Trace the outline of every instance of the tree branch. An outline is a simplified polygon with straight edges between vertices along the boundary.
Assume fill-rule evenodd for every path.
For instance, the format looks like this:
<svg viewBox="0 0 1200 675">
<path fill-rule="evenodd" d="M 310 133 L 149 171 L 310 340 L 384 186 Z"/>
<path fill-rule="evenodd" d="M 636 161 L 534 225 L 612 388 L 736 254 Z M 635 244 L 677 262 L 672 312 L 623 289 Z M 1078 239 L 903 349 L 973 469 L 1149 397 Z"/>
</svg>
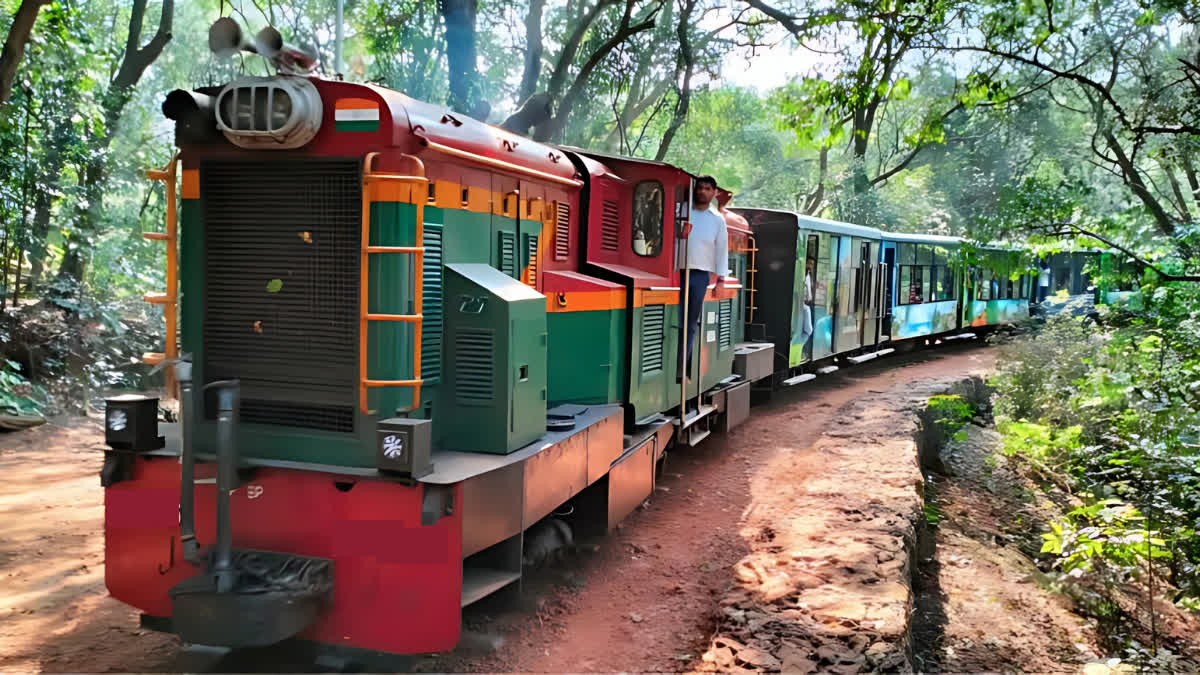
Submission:
<svg viewBox="0 0 1200 675">
<path fill-rule="evenodd" d="M 584 17 L 577 23 L 574 31 L 564 45 L 559 55 L 549 83 L 548 90 L 552 98 L 557 99 L 563 88 L 570 67 L 574 62 L 576 54 L 584 37 L 601 12 L 607 7 L 613 4 L 618 0 L 597 0 L 595 5 L 591 7 Z"/>
<path fill-rule="evenodd" d="M 14 17 L 0 55 L 0 106 L 4 105 L 11 97 L 12 87 L 19 65 L 23 58 L 25 50 L 41 7 L 50 2 L 50 0 L 23 0 Z"/>
<path fill-rule="evenodd" d="M 1138 263 L 1154 271 L 1162 277 L 1164 281 L 1195 282 L 1200 282 L 1200 275 L 1176 275 L 1165 272 L 1158 267 L 1123 246 L 1119 245 L 1107 238 L 1068 222 L 1061 222 L 1050 225 L 1054 227 L 1067 227 L 1072 229 L 1061 231 L 1044 233 L 1050 236 L 1064 236 L 1081 235 L 1095 239 L 1114 249 L 1123 253 Z"/>
<path fill-rule="evenodd" d="M 535 139 L 543 141 L 555 137 L 564 129 L 575 104 L 582 94 L 594 69 L 617 47 L 634 35 L 652 29 L 655 25 L 655 17 L 661 8 L 661 4 L 649 13 L 645 20 L 635 25 L 630 25 L 632 10 L 635 0 L 626 0 L 626 8 L 617 32 L 596 49 L 581 69 L 570 88 L 563 97 L 556 114 L 552 120 L 535 131 Z"/>
<path fill-rule="evenodd" d="M 1126 128 L 1132 128 L 1124 109 L 1116 100 L 1104 85 L 1076 72 L 1081 66 L 1066 70 L 1058 69 L 1037 60 L 1028 58 L 1018 54 L 988 47 L 966 46 L 943 46 L 939 48 L 952 52 L 967 51 L 983 53 L 1014 61 L 1040 69 L 1059 78 L 1072 81 L 1094 90 L 1100 94 L 1113 110 Z"/>
</svg>

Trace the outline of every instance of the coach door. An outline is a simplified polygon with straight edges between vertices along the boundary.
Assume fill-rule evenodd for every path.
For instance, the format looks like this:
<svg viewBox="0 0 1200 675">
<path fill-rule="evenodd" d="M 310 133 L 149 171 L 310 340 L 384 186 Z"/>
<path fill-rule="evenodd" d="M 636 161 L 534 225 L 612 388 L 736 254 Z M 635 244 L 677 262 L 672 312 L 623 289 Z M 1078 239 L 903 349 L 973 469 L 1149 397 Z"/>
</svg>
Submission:
<svg viewBox="0 0 1200 675">
<path fill-rule="evenodd" d="M 883 250 L 883 261 L 881 268 L 883 276 L 882 283 L 883 287 L 882 300 L 883 305 L 880 311 L 882 318 L 880 329 L 880 341 L 891 340 L 895 287 L 895 259 L 896 251 L 895 246 L 888 244 Z"/>
<path fill-rule="evenodd" d="M 861 282 L 859 290 L 859 346 L 869 346 L 876 344 L 880 313 L 880 274 L 877 262 L 879 255 L 878 242 L 867 240 L 857 240 L 859 256 L 858 275 Z"/>
</svg>

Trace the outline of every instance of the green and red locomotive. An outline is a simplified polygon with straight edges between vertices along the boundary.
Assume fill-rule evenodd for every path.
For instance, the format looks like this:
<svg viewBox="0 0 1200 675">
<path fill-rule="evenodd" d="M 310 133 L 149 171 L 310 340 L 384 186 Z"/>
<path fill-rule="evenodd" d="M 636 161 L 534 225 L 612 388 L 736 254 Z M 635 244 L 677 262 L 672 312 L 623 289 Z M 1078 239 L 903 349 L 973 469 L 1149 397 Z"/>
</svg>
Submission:
<svg viewBox="0 0 1200 675">
<path fill-rule="evenodd" d="M 697 442 L 716 419 L 734 425 L 749 412 L 749 382 L 731 376 L 744 310 L 739 279 L 708 291 L 695 379 L 686 395 L 704 401 L 684 419 L 676 413 L 686 393 L 676 382 L 679 295 L 674 243 L 690 202 L 691 174 L 671 166 L 544 145 L 384 88 L 298 75 L 282 75 L 169 94 L 162 108 L 176 124 L 177 157 L 165 173 L 172 201 L 163 238 L 170 248 L 167 292 L 146 298 L 166 305 L 169 331 L 163 355 L 180 387 L 181 423 L 156 425 L 154 400 L 126 397 L 109 401 L 105 484 L 106 584 L 114 597 L 141 610 L 145 625 L 178 633 L 184 641 L 236 647 L 265 644 L 294 636 L 324 644 L 402 654 L 450 649 L 458 640 L 461 607 L 520 580 L 523 532 L 570 501 L 572 527 L 605 531 L 652 493 L 657 461 L 675 438 Z M 750 233 L 733 226 L 730 250 L 743 276 Z M 179 176 L 178 228 L 173 188 Z"/>
<path fill-rule="evenodd" d="M 234 647 L 263 645 L 294 637 L 327 646 L 391 653 L 442 652 L 458 643 L 462 607 L 521 580 L 525 532 L 557 513 L 577 534 L 604 533 L 652 493 L 659 462 L 670 445 L 695 445 L 716 427 L 733 428 L 749 416 L 751 388 L 788 385 L 889 350 L 887 343 L 940 336 L 1028 315 L 1028 282 L 981 290 L 979 270 L 953 267 L 945 258 L 957 240 L 914 237 L 767 210 L 726 211 L 732 275 L 707 290 L 690 378 L 679 378 L 680 290 L 676 248 L 691 206 L 694 175 L 668 164 L 543 144 L 386 89 L 294 73 L 169 94 L 162 109 L 175 122 L 178 156 L 157 178 L 168 181 L 168 228 L 148 236 L 168 243 L 167 292 L 146 297 L 165 306 L 166 350 L 146 359 L 168 365 L 168 386 L 178 385 L 182 421 L 158 424 L 155 399 L 121 396 L 107 404 L 105 469 L 106 584 L 114 597 L 140 610 L 147 627 L 176 632 L 186 642 Z M 237 28 L 224 19 L 214 29 L 215 43 L 237 44 Z M 280 64 L 302 60 L 276 45 Z M 1009 301 L 995 317 L 988 301 Z"/>
</svg>

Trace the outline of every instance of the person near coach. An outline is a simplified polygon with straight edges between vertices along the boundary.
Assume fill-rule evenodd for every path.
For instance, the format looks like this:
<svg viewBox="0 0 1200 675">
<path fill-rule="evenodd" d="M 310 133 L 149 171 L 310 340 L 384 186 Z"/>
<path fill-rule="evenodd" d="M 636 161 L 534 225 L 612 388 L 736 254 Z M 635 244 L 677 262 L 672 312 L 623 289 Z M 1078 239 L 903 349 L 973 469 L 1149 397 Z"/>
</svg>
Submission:
<svg viewBox="0 0 1200 675">
<path fill-rule="evenodd" d="M 729 270 L 728 235 L 725 219 L 711 206 L 718 188 L 715 178 L 706 175 L 695 179 L 689 220 L 677 250 L 677 262 L 680 273 L 680 353 L 682 357 L 677 382 L 681 381 L 691 361 L 692 353 L 702 314 L 705 295 L 712 275 L 716 275 L 716 289 L 720 289 Z M 687 295 L 687 317 L 683 316 L 685 291 Z M 686 347 L 682 344 L 686 332 Z"/>
</svg>

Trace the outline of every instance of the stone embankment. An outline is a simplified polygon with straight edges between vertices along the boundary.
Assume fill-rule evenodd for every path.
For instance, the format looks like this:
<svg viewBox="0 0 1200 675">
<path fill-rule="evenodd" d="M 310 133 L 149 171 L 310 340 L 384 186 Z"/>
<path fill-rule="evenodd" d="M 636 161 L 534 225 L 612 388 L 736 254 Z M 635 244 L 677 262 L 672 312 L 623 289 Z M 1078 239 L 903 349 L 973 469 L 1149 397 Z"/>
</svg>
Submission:
<svg viewBox="0 0 1200 675">
<path fill-rule="evenodd" d="M 750 550 L 733 568 L 734 582 L 721 600 L 717 631 L 708 649 L 693 666 L 696 670 L 731 672 L 746 670 L 849 673 L 867 670 L 912 670 L 913 576 L 925 528 L 922 463 L 935 468 L 943 435 L 927 405 L 931 395 L 955 393 L 977 404 L 987 398 L 982 381 L 961 376 L 906 383 L 889 391 L 873 391 L 843 407 L 810 451 L 780 452 L 767 470 L 758 472 L 740 533 Z"/>
</svg>

